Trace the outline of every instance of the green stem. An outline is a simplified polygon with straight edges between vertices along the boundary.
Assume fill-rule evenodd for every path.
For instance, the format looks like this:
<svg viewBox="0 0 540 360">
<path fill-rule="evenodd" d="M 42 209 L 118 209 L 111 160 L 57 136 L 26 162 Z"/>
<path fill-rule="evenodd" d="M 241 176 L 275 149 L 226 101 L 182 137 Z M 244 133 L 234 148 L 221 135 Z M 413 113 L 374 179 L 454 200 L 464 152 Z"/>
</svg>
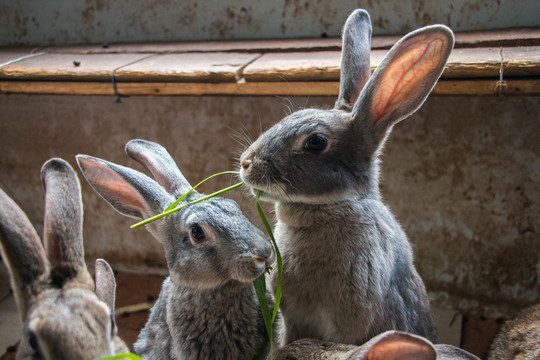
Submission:
<svg viewBox="0 0 540 360">
<path fill-rule="evenodd" d="M 272 340 L 272 326 L 277 315 L 282 295 L 282 279 L 283 267 L 282 258 L 272 231 L 271 227 L 264 214 L 259 202 L 261 191 L 257 190 L 256 193 L 256 203 L 258 212 L 265 227 L 267 232 L 269 235 L 275 248 L 278 268 L 278 276 L 276 290 L 274 307 L 272 316 L 270 320 L 268 308 L 268 304 L 266 300 L 266 295 L 262 296 L 262 291 L 266 292 L 266 290 L 264 274 L 254 282 L 254 284 L 263 314 L 267 331 L 271 342 L 271 346 L 273 347 Z M 264 297 L 264 301 L 260 301 L 262 297 Z"/>
<path fill-rule="evenodd" d="M 200 185 L 214 177 L 225 174 L 234 174 L 238 175 L 240 173 L 236 171 L 225 171 L 223 172 L 217 173 L 210 176 L 200 182 L 187 192 L 184 194 L 178 199 L 173 203 L 167 207 L 164 211 L 165 212 L 173 209 L 184 199 L 194 190 Z"/>
<path fill-rule="evenodd" d="M 131 226 L 132 229 L 134 229 L 147 224 L 156 220 L 160 219 L 181 209 L 185 206 L 197 203 L 206 200 L 237 188 L 243 185 L 245 183 L 241 182 L 236 184 L 203 197 L 181 206 L 170 209 L 169 210 L 170 206 L 163 212 L 150 218 L 144 220 Z M 180 198 L 180 202 L 185 197 L 187 193 Z M 188 192 L 189 194 L 194 188 Z M 199 183 L 197 186 L 201 184 Z"/>
<path fill-rule="evenodd" d="M 95 359 L 93 360 L 120 360 L 124 359 L 137 360 L 142 360 L 141 358 L 136 355 L 132 353 L 124 353 L 126 354 L 121 354 L 103 357 Z"/>
</svg>

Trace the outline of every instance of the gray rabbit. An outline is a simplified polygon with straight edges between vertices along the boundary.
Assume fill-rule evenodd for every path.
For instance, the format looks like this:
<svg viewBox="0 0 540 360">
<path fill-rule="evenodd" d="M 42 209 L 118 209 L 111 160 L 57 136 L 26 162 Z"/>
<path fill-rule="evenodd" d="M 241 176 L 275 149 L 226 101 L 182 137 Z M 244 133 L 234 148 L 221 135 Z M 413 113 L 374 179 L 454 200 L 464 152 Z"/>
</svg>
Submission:
<svg viewBox="0 0 540 360">
<path fill-rule="evenodd" d="M 422 337 L 408 333 L 392 330 L 374 337 L 364 344 L 360 346 L 341 344 L 313 339 L 304 339 L 298 340 L 278 350 L 274 355 L 274 360 L 310 360 L 314 359 L 323 360 L 400 360 L 408 359 L 423 360 L 479 360 L 477 357 L 459 348 L 449 345 L 434 345 L 428 340 Z"/>
<path fill-rule="evenodd" d="M 136 353 L 146 359 L 251 359 L 257 356 L 263 358 L 270 348 L 260 307 L 252 283 L 275 261 L 275 253 L 269 239 L 245 217 L 240 208 L 233 200 L 216 197 L 184 208 L 146 226 L 164 248 L 170 275 L 164 282 L 159 298 L 152 310 L 148 321 L 134 346 Z M 142 164 L 152 175 L 155 180 L 135 170 L 85 155 L 78 155 L 77 160 L 84 175 L 92 187 L 119 212 L 127 216 L 144 219 L 158 214 L 191 188 L 167 151 L 161 145 L 143 140 L 131 140 L 126 147 L 127 154 Z M 182 205 L 204 196 L 194 191 L 186 198 Z M 269 303 L 274 304 L 269 295 Z"/>
<path fill-rule="evenodd" d="M 82 360 L 129 352 L 125 344 L 117 335 L 114 319 L 115 279 L 109 265 L 103 260 L 96 260 L 96 284 L 92 279 L 85 264 L 82 234 L 82 208 L 80 186 L 75 172 L 68 163 L 60 159 L 51 159 L 43 165 L 41 172 L 45 193 L 45 205 L 43 245 L 30 221 L 16 203 L 0 189 L 0 241 L 2 256 L 9 270 L 11 283 L 24 330 L 15 359 L 78 359 Z"/>
<path fill-rule="evenodd" d="M 261 191 L 261 199 L 275 202 L 277 220 L 275 234 L 284 262 L 281 309 L 285 328 L 283 343 L 307 337 L 359 345 L 376 335 L 390 329 L 411 332 L 435 340 L 435 334 L 429 302 L 424 285 L 414 266 L 412 249 L 405 234 L 388 208 L 383 204 L 379 190 L 379 159 L 384 143 L 394 124 L 407 117 L 421 106 L 441 74 L 454 43 L 452 31 L 441 25 L 422 28 L 405 36 L 389 52 L 370 77 L 370 53 L 371 25 L 368 13 L 358 9 L 351 14 L 344 27 L 340 88 L 339 97 L 333 110 L 307 109 L 294 112 L 262 134 L 241 156 L 241 178 L 255 191 Z M 274 271 L 272 285 L 276 286 L 276 275 Z"/>
<path fill-rule="evenodd" d="M 521 311 L 515 318 L 504 323 L 497 334 L 492 343 L 489 351 L 488 360 L 500 360 L 521 359 L 525 360 L 540 359 L 540 304 L 536 304 Z"/>
</svg>

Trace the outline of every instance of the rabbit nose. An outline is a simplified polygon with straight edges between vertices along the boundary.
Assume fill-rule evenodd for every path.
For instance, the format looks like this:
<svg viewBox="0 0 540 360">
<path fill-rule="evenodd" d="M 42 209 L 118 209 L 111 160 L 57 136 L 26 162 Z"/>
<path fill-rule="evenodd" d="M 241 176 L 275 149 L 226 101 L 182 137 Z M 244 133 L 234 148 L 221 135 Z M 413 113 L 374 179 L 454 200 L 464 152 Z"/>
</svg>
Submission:
<svg viewBox="0 0 540 360">
<path fill-rule="evenodd" d="M 254 254 L 253 256 L 252 254 L 252 259 L 257 263 L 264 263 L 266 268 L 270 267 L 272 265 L 273 261 L 272 257 L 258 254 Z"/>
<path fill-rule="evenodd" d="M 247 160 L 243 160 L 241 164 L 243 169 L 247 171 L 250 166 L 252 162 L 251 161 L 246 159 Z"/>
</svg>

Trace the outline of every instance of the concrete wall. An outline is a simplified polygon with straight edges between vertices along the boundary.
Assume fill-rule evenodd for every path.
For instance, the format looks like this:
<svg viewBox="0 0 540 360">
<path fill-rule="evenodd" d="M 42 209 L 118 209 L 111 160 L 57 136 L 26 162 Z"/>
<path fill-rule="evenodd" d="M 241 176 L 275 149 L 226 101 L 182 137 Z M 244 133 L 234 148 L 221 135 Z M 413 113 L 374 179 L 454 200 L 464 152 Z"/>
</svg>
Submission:
<svg viewBox="0 0 540 360">
<path fill-rule="evenodd" d="M 339 36 L 342 25 L 351 11 L 357 8 L 365 8 L 370 12 L 376 34 L 402 34 L 422 26 L 437 23 L 449 25 L 454 31 L 462 31 L 539 25 L 540 2 L 536 0 L 456 0 L 450 1 L 394 0 L 377 1 L 373 0 L 282 0 L 262 1 L 240 0 L 150 0 L 146 1 L 132 0 L 115 1 L 103 0 L 0 0 L 0 45 L 54 45 L 84 43 L 225 39 L 242 39 L 300 37 Z"/>
<path fill-rule="evenodd" d="M 495 316 L 511 313 L 540 299 L 540 130 L 538 97 L 488 98 L 433 97 L 413 116 L 396 126 L 388 141 L 383 157 L 382 188 L 385 199 L 403 225 L 414 246 L 417 267 L 438 307 Z M 20 204 L 41 233 L 42 229 L 43 197 L 39 172 L 42 163 L 52 157 L 62 157 L 75 166 L 74 155 L 84 153 L 142 169 L 124 154 L 124 143 L 133 138 L 143 138 L 159 142 L 169 150 L 188 179 L 193 183 L 215 172 L 236 168 L 236 158 L 244 147 L 235 139 L 246 134 L 252 138 L 281 118 L 288 110 L 307 106 L 332 107 L 334 98 L 320 97 L 283 99 L 278 97 L 130 97 L 115 105 L 112 97 L 0 95 L 0 186 Z M 135 221 L 119 215 L 96 195 L 83 179 L 83 198 L 85 209 L 84 237 L 88 262 L 103 256 L 118 269 L 163 272 L 164 261 L 161 248 L 144 229 L 132 230 L 128 226 Z M 239 201 L 252 220 L 260 225 L 252 197 L 240 190 L 229 194 Z M 236 179 L 222 178 L 205 185 L 203 191 L 209 192 L 233 183 Z"/>
</svg>

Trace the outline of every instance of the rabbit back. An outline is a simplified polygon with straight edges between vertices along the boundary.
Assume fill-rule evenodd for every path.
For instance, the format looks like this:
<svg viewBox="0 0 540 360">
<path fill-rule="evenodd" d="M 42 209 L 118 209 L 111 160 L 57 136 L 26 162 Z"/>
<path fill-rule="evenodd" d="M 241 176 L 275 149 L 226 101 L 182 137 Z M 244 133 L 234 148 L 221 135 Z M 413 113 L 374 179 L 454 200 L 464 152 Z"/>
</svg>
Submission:
<svg viewBox="0 0 540 360">
<path fill-rule="evenodd" d="M 503 360 L 519 358 L 525 360 L 540 359 L 540 304 L 536 304 L 521 311 L 515 318 L 504 323 L 494 339 L 490 348 L 488 358 L 490 360 Z"/>
</svg>

